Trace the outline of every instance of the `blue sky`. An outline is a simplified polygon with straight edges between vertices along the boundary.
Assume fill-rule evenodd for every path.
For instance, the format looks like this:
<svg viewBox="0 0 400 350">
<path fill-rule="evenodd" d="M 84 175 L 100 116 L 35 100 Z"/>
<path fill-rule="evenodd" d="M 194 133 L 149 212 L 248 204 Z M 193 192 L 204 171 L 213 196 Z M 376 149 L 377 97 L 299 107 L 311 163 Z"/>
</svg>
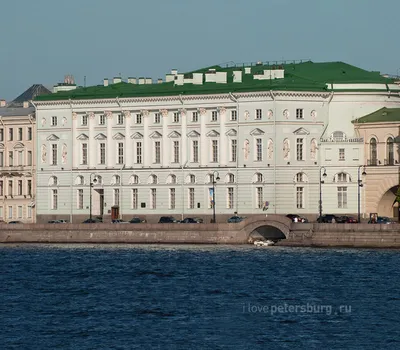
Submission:
<svg viewBox="0 0 400 350">
<path fill-rule="evenodd" d="M 173 68 L 184 71 L 225 62 L 248 62 L 274 60 L 310 59 L 314 61 L 344 61 L 368 70 L 375 70 L 396 75 L 400 68 L 400 49 L 397 38 L 399 31 L 397 23 L 400 10 L 400 0 L 152 0 L 69 0 L 65 1 L 43 0 L 2 1 L 0 23 L 0 97 L 10 101 L 36 82 L 49 87 L 63 80 L 65 74 L 73 74 L 78 85 L 83 85 L 85 75 L 87 85 L 100 84 L 105 77 L 111 78 L 120 74 L 125 78 L 129 76 L 162 77 Z"/>
</svg>

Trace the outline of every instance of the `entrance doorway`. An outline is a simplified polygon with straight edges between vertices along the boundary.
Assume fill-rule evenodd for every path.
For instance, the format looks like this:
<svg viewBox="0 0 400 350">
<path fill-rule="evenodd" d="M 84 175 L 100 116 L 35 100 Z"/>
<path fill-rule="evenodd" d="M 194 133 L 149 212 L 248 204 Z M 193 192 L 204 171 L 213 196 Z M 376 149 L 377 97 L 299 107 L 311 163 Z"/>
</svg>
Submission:
<svg viewBox="0 0 400 350">
<path fill-rule="evenodd" d="M 93 215 L 102 217 L 104 213 L 104 189 L 94 189 L 93 194 L 93 199 L 92 207 Z"/>
</svg>

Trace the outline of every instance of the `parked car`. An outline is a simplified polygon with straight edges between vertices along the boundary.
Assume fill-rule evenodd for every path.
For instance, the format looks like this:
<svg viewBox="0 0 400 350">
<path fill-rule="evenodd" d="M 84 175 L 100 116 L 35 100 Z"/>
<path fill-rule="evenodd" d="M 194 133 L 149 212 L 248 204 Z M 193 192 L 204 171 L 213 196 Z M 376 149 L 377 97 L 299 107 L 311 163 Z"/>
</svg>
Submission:
<svg viewBox="0 0 400 350">
<path fill-rule="evenodd" d="M 192 218 L 198 223 L 203 223 L 204 222 L 202 218 L 194 217 L 196 218 Z"/>
<path fill-rule="evenodd" d="M 334 223 L 338 222 L 339 217 L 335 215 L 331 214 L 325 214 L 318 218 L 317 221 L 319 223 Z"/>
<path fill-rule="evenodd" d="M 23 222 L 21 221 L 9 221 L 8 224 L 23 224 Z"/>
<path fill-rule="evenodd" d="M 372 220 L 367 221 L 369 222 L 368 223 L 385 224 L 392 224 L 396 223 L 394 222 L 388 217 L 386 217 L 378 216 L 375 221 L 374 223 Z"/>
<path fill-rule="evenodd" d="M 358 220 L 355 218 L 354 217 L 345 215 L 346 216 L 342 216 L 338 217 L 338 218 L 337 222 L 340 223 L 358 223 Z"/>
<path fill-rule="evenodd" d="M 119 219 L 113 219 L 112 222 L 114 224 L 120 224 L 127 223 L 129 222 Z"/>
<path fill-rule="evenodd" d="M 61 220 L 63 219 L 59 220 L 52 220 L 48 221 L 48 223 L 53 224 L 64 224 L 69 223 L 65 220 Z"/>
<path fill-rule="evenodd" d="M 233 216 L 231 217 L 226 221 L 229 223 L 238 223 L 242 222 L 245 218 L 246 217 L 237 216 Z"/>
<path fill-rule="evenodd" d="M 188 217 L 180 221 L 181 223 L 202 223 L 202 220 L 201 222 L 198 220 L 195 219 L 197 218 L 192 218 Z"/>
<path fill-rule="evenodd" d="M 158 223 L 179 223 L 179 221 L 178 220 L 171 216 L 163 216 L 162 218 L 161 216 Z"/>
<path fill-rule="evenodd" d="M 133 223 L 146 223 L 146 220 L 145 219 L 141 219 L 138 217 L 134 217 L 128 222 Z"/>
<path fill-rule="evenodd" d="M 102 221 L 101 221 L 97 218 L 93 218 L 91 219 L 89 218 L 85 220 L 81 223 L 102 223 Z"/>
<path fill-rule="evenodd" d="M 308 223 L 308 220 L 306 218 L 299 216 L 301 215 L 293 214 L 288 214 L 285 216 L 289 218 L 293 221 L 291 222 L 307 223 Z"/>
</svg>

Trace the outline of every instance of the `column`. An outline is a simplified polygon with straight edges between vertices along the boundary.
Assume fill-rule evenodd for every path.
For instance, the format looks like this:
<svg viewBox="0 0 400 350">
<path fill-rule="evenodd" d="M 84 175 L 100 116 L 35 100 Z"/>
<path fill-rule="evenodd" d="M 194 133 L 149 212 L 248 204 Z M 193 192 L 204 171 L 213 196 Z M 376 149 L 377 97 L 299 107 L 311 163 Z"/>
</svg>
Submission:
<svg viewBox="0 0 400 350">
<path fill-rule="evenodd" d="M 89 136 L 88 147 L 88 163 L 90 168 L 95 168 L 97 163 L 96 158 L 96 140 L 94 139 L 95 135 L 94 134 L 95 118 L 95 114 L 94 112 L 90 112 L 88 113 L 89 119 L 88 117 L 89 127 L 89 133 L 88 138 Z"/>
<path fill-rule="evenodd" d="M 77 134 L 77 125 L 78 121 L 77 120 L 78 116 L 77 113 L 73 112 L 72 115 L 72 134 L 73 140 L 72 138 L 73 158 L 71 164 L 72 164 L 72 168 L 78 168 L 80 160 L 79 144 L 76 140 Z M 49 148 L 49 156 L 51 151 Z"/>
<path fill-rule="evenodd" d="M 210 148 L 208 144 L 207 146 L 207 140 L 206 133 L 207 135 L 206 122 L 206 112 L 207 112 L 205 108 L 201 108 L 199 109 L 200 121 L 200 143 L 199 147 L 200 159 L 200 165 L 203 167 L 208 165 L 208 159 L 210 152 Z"/>
<path fill-rule="evenodd" d="M 126 167 L 132 167 L 133 165 L 133 145 L 132 140 L 130 136 L 131 132 L 130 130 L 131 122 L 131 112 L 128 110 L 124 110 L 123 113 L 125 121 L 125 153 L 126 151 L 124 162 Z"/>
<path fill-rule="evenodd" d="M 106 161 L 107 167 L 111 167 L 116 164 L 115 163 L 115 151 L 113 155 L 113 146 L 112 131 L 113 115 L 111 111 L 105 111 L 106 120 L 107 126 L 107 138 L 106 157 Z"/>
<path fill-rule="evenodd" d="M 163 130 L 162 135 L 163 133 L 162 140 L 162 167 L 166 167 L 170 165 L 170 150 L 168 136 L 168 121 L 169 123 L 168 116 L 168 110 L 163 108 L 160 112 L 162 116 L 162 126 Z"/>
<path fill-rule="evenodd" d="M 188 162 L 189 158 L 188 159 L 187 148 L 188 141 L 187 134 L 187 113 L 186 109 L 182 109 L 180 110 L 181 120 L 181 149 L 181 159 L 180 161 L 183 167 Z"/>
<path fill-rule="evenodd" d="M 151 149 L 149 149 L 150 144 L 149 133 L 149 111 L 147 110 L 142 110 L 141 112 L 143 119 L 144 130 L 143 137 L 143 150 L 142 148 L 143 156 L 143 162 L 144 166 L 151 166 L 152 159 L 151 154 Z"/>
<path fill-rule="evenodd" d="M 218 110 L 219 114 L 220 124 L 220 152 L 219 161 L 220 165 L 224 166 L 227 165 L 228 150 L 227 145 L 226 126 L 226 111 L 225 107 L 220 107 Z"/>
</svg>

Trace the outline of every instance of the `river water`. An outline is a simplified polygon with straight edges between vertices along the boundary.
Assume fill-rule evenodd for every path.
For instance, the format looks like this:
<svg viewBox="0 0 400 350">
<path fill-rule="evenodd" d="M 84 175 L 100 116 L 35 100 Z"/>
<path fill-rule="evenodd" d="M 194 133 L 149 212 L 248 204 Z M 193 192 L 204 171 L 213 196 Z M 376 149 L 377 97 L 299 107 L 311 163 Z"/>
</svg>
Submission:
<svg viewBox="0 0 400 350">
<path fill-rule="evenodd" d="M 400 251 L 392 250 L 315 249 L 303 248 L 236 246 L 80 245 L 1 245 L 0 250 L 0 349 L 325 349 L 400 349 Z"/>
</svg>

